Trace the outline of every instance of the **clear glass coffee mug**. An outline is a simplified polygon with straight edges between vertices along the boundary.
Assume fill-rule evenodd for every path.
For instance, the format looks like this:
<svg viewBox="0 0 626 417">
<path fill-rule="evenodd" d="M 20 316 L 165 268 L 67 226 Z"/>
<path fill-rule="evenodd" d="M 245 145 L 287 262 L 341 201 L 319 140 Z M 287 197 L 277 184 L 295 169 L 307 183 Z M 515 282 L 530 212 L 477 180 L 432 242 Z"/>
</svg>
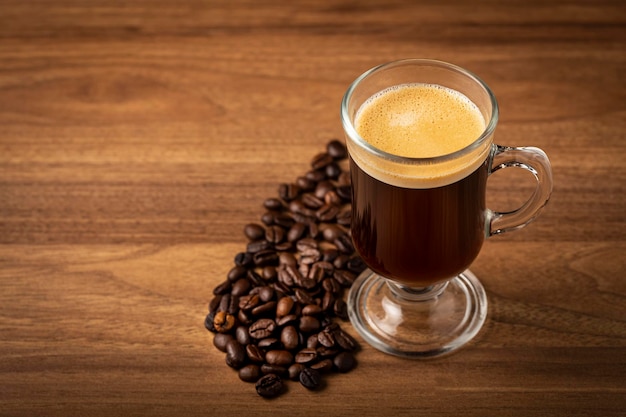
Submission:
<svg viewBox="0 0 626 417">
<path fill-rule="evenodd" d="M 354 326 L 367 342 L 383 352 L 405 357 L 426 358 L 447 354 L 464 345 L 478 333 L 487 316 L 487 298 L 481 282 L 467 269 L 478 255 L 485 238 L 524 227 L 535 218 L 548 201 L 552 190 L 552 174 L 549 159 L 542 150 L 532 147 L 513 148 L 492 144 L 498 117 L 498 106 L 495 96 L 484 82 L 470 72 L 451 64 L 432 60 L 410 59 L 387 63 L 369 70 L 352 83 L 342 100 L 341 114 L 349 156 L 353 191 L 352 208 L 352 237 L 355 247 L 368 267 L 353 284 L 348 297 L 349 316 Z M 355 118 L 359 109 L 372 96 L 391 87 L 406 84 L 431 84 L 443 86 L 463 94 L 477 106 L 485 121 L 485 130 L 469 146 L 446 155 L 424 158 L 405 157 L 386 152 L 370 144 L 357 133 Z M 505 213 L 493 212 L 486 207 L 486 186 L 489 175 L 498 169 L 516 167 L 530 171 L 538 182 L 534 193 L 524 205 L 515 211 Z"/>
</svg>

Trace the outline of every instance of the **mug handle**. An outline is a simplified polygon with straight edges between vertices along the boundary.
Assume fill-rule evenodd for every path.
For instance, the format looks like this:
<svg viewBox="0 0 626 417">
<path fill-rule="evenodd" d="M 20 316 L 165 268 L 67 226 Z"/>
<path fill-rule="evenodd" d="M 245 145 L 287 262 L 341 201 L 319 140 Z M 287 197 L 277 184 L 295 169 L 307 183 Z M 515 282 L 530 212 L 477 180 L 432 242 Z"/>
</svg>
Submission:
<svg viewBox="0 0 626 417">
<path fill-rule="evenodd" d="M 501 169 L 513 167 L 524 169 L 532 173 L 537 182 L 537 186 L 532 196 L 518 209 L 508 212 L 495 212 L 487 209 L 487 224 L 489 225 L 488 236 L 492 236 L 522 228 L 534 220 L 550 198 L 553 186 L 551 164 L 545 152 L 535 147 L 508 147 L 497 145 L 493 145 L 489 175 Z"/>
</svg>

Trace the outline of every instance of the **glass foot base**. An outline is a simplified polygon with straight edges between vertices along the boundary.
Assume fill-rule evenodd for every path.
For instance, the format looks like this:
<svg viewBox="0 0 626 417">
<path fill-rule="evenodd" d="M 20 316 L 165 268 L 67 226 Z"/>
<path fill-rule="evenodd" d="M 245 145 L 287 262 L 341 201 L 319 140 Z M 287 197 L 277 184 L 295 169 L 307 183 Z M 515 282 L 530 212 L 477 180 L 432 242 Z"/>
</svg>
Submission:
<svg viewBox="0 0 626 417">
<path fill-rule="evenodd" d="M 467 270 L 455 278 L 432 287 L 416 289 L 399 285 L 382 277 L 367 269 L 358 278 L 353 284 L 348 296 L 348 309 L 351 322 L 356 329 L 367 342 L 381 351 L 398 356 L 416 358 L 431 358 L 447 354 L 463 346 L 477 334 L 484 323 L 487 315 L 487 298 L 483 287 L 474 274 Z"/>
</svg>

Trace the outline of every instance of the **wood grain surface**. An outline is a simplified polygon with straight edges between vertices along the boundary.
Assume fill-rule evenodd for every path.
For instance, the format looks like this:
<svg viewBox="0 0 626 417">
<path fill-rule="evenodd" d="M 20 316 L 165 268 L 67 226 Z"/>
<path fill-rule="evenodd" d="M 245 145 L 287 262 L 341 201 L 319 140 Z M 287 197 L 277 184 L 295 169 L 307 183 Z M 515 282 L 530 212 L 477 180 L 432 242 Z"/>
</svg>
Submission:
<svg viewBox="0 0 626 417">
<path fill-rule="evenodd" d="M 626 416 L 626 163 L 626 8 L 622 1 L 597 0 L 427 1 L 392 0 L 226 1 L 199 0 L 165 1 L 0 0 L 0 416 L 270 415 L 447 416 Z M 264 198 L 276 195 L 278 183 L 293 181 L 331 138 L 343 138 L 338 103 L 351 81 L 373 65 L 409 56 L 451 61 L 480 75 L 497 95 L 502 113 L 495 141 L 504 145 L 542 147 L 552 159 L 555 185 L 552 200 L 540 218 L 526 229 L 488 240 L 472 269 L 486 286 L 490 305 L 488 321 L 472 345 L 451 356 L 435 361 L 407 361 L 382 354 L 363 343 L 355 371 L 329 376 L 325 390 L 313 393 L 291 383 L 286 394 L 272 401 L 262 399 L 227 366 L 202 323 L 214 287 L 224 279 L 236 253 L 245 248 L 244 224 L 259 220 Z M 512 209 L 531 193 L 532 180 L 509 169 L 490 178 L 489 205 L 495 209 Z"/>
</svg>

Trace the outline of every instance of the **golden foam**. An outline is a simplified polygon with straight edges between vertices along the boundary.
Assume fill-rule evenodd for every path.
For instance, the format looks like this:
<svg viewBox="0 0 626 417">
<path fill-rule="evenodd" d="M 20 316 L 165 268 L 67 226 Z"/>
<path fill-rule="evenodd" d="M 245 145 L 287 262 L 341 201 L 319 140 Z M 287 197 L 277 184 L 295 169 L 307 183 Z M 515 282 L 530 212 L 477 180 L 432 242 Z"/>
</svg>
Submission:
<svg viewBox="0 0 626 417">
<path fill-rule="evenodd" d="M 434 84 L 408 84 L 389 88 L 376 94 L 366 101 L 357 112 L 355 119 L 355 128 L 362 138 L 376 148 L 393 155 L 414 158 L 432 158 L 450 154 L 463 149 L 475 142 L 485 130 L 485 121 L 478 107 L 464 95 L 454 90 Z M 426 164 L 402 164 L 373 156 L 361 149 L 351 149 L 351 156 L 362 169 L 381 181 L 409 188 L 429 188 L 449 184 L 467 176 L 481 164 L 488 154 L 491 141 L 485 141 L 484 145 L 472 150 L 453 160 Z"/>
</svg>

